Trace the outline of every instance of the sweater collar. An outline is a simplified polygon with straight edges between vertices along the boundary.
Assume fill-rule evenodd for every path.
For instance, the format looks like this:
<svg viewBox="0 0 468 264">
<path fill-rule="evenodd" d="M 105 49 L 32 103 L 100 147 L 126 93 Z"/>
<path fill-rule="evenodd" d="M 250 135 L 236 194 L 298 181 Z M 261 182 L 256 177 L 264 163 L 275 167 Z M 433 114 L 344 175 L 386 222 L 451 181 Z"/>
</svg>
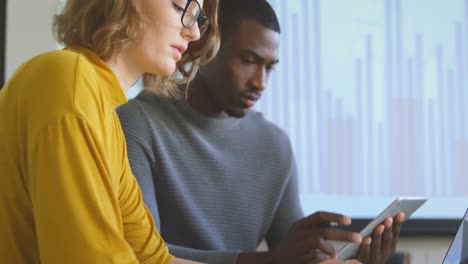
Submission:
<svg viewBox="0 0 468 264">
<path fill-rule="evenodd" d="M 148 101 L 147 99 L 151 99 L 149 103 L 154 104 L 162 103 L 171 108 L 164 111 L 169 111 L 177 113 L 183 116 L 185 120 L 186 120 L 192 123 L 196 126 L 203 130 L 220 132 L 218 131 L 228 130 L 237 126 L 241 123 L 242 119 L 247 118 L 251 111 L 247 111 L 246 115 L 242 118 L 237 118 L 228 116 L 220 118 L 215 118 L 207 117 L 201 114 L 192 108 L 184 98 L 174 97 L 174 98 L 156 94 L 156 93 L 147 90 L 143 90 L 138 96 L 137 99 Z"/>
</svg>

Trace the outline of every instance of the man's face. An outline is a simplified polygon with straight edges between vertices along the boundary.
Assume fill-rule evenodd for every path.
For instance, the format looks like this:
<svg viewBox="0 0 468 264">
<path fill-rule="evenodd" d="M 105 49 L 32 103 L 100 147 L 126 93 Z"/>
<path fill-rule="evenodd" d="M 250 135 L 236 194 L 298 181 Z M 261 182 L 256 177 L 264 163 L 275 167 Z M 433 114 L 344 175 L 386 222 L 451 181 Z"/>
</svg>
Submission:
<svg viewBox="0 0 468 264">
<path fill-rule="evenodd" d="M 213 103 L 213 108 L 220 112 L 224 112 L 230 116 L 237 117 L 243 117 L 245 114 L 245 110 L 253 106 L 260 97 L 265 88 L 270 74 L 273 68 L 278 61 L 279 33 L 251 20 L 245 20 L 240 23 L 232 36 L 227 37 L 214 61 L 204 67 L 202 75 L 205 82 L 210 103 Z"/>
</svg>

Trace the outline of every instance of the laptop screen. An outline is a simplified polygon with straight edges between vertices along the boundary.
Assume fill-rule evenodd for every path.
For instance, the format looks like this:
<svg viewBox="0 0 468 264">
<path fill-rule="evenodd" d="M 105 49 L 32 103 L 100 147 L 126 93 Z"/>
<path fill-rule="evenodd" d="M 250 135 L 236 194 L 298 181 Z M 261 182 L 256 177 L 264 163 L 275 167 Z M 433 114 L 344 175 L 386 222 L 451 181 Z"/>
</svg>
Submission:
<svg viewBox="0 0 468 264">
<path fill-rule="evenodd" d="M 458 230 L 449 248 L 446 256 L 442 264 L 468 264 L 468 210 L 467 210 Z"/>
</svg>

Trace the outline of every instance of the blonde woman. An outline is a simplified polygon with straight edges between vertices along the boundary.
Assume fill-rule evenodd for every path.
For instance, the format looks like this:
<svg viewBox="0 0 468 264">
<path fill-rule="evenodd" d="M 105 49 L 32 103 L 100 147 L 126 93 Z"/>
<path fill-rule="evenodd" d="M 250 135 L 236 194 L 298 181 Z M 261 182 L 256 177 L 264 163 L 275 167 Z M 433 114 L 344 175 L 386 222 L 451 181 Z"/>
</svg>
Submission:
<svg viewBox="0 0 468 264">
<path fill-rule="evenodd" d="M 124 92 L 143 74 L 146 85 L 170 94 L 175 87 L 174 82 L 184 83 L 194 76 L 200 64 L 210 60 L 218 50 L 217 0 L 68 0 L 62 13 L 55 17 L 54 29 L 57 40 L 65 46 L 64 50 L 48 52 L 32 58 L 20 67 L 0 92 L 0 258 L 2 263 L 183 263 L 186 261 L 173 258 L 155 228 L 153 219 L 142 201 L 139 187 L 129 167 L 123 133 L 114 109 L 126 101 Z"/>
</svg>

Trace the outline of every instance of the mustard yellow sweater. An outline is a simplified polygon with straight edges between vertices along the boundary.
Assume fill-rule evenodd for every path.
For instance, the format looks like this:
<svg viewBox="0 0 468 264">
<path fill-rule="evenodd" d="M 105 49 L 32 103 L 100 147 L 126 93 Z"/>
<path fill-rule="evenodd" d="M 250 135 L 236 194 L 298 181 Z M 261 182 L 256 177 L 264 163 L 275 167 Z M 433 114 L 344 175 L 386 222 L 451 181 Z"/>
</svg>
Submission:
<svg viewBox="0 0 468 264">
<path fill-rule="evenodd" d="M 61 51 L 52 51 L 33 58 L 19 68 L 0 93 L 0 263 L 167 263 L 172 257 L 156 229 L 152 217 L 142 201 L 140 190 L 129 166 L 124 136 L 114 108 L 127 100 L 116 77 L 103 61 L 91 52 L 85 49 L 69 48 Z"/>
</svg>

